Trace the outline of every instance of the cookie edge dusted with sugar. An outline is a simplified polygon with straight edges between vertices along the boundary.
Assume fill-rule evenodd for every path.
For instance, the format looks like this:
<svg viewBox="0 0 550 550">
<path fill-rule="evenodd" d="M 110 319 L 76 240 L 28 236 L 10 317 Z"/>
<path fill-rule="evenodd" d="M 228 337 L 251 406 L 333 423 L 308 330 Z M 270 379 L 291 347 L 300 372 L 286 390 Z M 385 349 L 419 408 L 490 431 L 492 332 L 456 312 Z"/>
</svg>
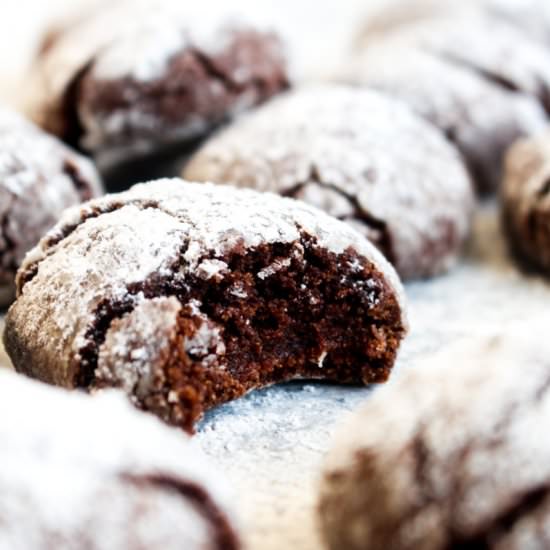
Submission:
<svg viewBox="0 0 550 550">
<path fill-rule="evenodd" d="M 18 113 L 6 107 L 0 107 L 0 131 L 1 153 L 0 194 L 3 198 L 0 210 L 0 240 L 5 246 L 0 252 L 0 306 L 8 306 L 14 295 L 14 282 L 17 270 L 25 255 L 56 222 L 66 208 L 101 195 L 102 191 L 101 178 L 90 160 L 72 150 L 53 136 L 44 132 Z"/>
</svg>

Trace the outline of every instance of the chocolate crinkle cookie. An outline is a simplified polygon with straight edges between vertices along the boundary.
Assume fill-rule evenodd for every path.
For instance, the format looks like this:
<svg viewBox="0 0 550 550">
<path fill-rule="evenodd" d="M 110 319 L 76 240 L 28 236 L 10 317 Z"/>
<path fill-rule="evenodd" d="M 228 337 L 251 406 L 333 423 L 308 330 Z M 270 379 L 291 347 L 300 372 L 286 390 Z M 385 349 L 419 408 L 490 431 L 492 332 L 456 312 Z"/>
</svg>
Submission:
<svg viewBox="0 0 550 550">
<path fill-rule="evenodd" d="M 63 139 L 92 153 L 106 166 L 131 157 L 153 153 L 173 142 L 188 142 L 201 136 L 228 118 L 264 100 L 287 86 L 286 64 L 281 42 L 275 34 L 216 15 L 201 19 L 175 3 L 122 0 L 103 4 L 94 12 L 51 35 L 44 45 L 35 64 L 40 92 L 33 92 L 30 109 L 40 124 Z"/>
<path fill-rule="evenodd" d="M 320 512 L 323 533 L 330 549 L 413 550 L 487 549 L 492 550 L 531 550 L 548 548 L 550 539 L 550 447 L 544 434 L 550 421 L 550 367 L 547 331 L 549 317 L 519 325 L 509 332 L 478 337 L 468 345 L 452 346 L 436 355 L 421 368 L 408 371 L 394 384 L 376 394 L 341 432 L 327 461 L 321 489 Z"/>
<path fill-rule="evenodd" d="M 347 225 L 295 200 L 223 186 L 189 183 L 176 179 L 135 186 L 129 192 L 105 197 L 70 210 L 27 257 L 18 274 L 18 297 L 6 316 L 5 345 L 16 369 L 39 379 L 66 387 L 94 390 L 114 386 L 126 391 L 137 406 L 155 413 L 168 422 L 190 429 L 205 410 L 259 387 L 296 378 L 324 379 L 346 383 L 368 384 L 387 380 L 406 329 L 401 286 L 393 269 L 368 241 Z"/>
<path fill-rule="evenodd" d="M 405 105 L 374 92 L 329 84 L 296 89 L 244 117 L 206 143 L 190 161 L 184 170 L 184 177 L 191 180 L 225 182 L 294 197 L 315 205 L 356 228 L 376 245 L 404 279 L 428 277 L 445 271 L 454 263 L 468 233 L 473 200 L 472 186 L 459 154 L 438 130 L 408 109 Z"/>
<path fill-rule="evenodd" d="M 168 428 L 154 418 L 138 413 L 114 392 L 93 398 L 48 387 L 3 370 L 0 377 L 0 548 L 8 550 L 47 549 L 66 550 L 82 549 L 93 550 L 206 550 L 236 550 L 241 547 L 235 531 L 234 515 L 223 480 L 219 479 L 203 457 L 184 435 Z"/>
<path fill-rule="evenodd" d="M 15 274 L 27 251 L 35 245 L 47 230 L 56 223 L 65 208 L 99 195 L 101 191 L 99 178 L 92 164 L 86 159 L 70 150 L 56 139 L 46 134 L 14 112 L 0 107 L 0 307 L 8 304 L 13 297 Z"/>
<path fill-rule="evenodd" d="M 504 182 L 501 197 L 503 225 L 513 251 L 528 266 L 550 273 L 550 133 L 546 132 L 538 136 L 520 141 L 511 148 L 507 156 Z"/>
<path fill-rule="evenodd" d="M 420 114 L 441 128 L 462 152 L 481 192 L 494 191 L 499 185 L 502 177 L 501 166 L 505 151 L 516 139 L 538 132 L 547 124 L 550 105 L 550 50 L 540 43 L 533 40 L 524 32 L 502 19 L 483 12 L 460 10 L 447 15 L 440 10 L 433 16 L 412 17 L 408 22 L 402 18 L 399 24 L 373 26 L 372 33 L 363 34 L 355 59 L 340 71 L 339 79 L 356 84 L 368 85 L 405 101 Z"/>
</svg>

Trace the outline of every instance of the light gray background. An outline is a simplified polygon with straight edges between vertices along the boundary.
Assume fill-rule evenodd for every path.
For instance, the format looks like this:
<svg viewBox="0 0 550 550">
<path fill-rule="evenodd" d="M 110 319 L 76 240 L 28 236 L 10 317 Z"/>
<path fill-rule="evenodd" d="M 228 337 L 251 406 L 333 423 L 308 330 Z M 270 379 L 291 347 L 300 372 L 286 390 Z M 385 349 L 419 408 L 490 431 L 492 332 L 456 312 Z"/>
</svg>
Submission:
<svg viewBox="0 0 550 550">
<path fill-rule="evenodd" d="M 369 11 L 378 5 L 391 3 L 395 0 L 339 0 L 335 2 L 328 0 L 223 0 L 201 0 L 197 3 L 186 0 L 173 0 L 185 9 L 205 17 L 217 10 L 242 15 L 248 19 L 272 26 L 284 34 L 290 46 L 292 57 L 298 73 L 302 76 L 312 77 L 322 73 L 338 62 L 353 36 L 355 30 Z M 82 12 L 95 4 L 100 4 L 101 0 L 0 0 L 2 9 L 0 20 L 0 87 L 0 99 L 17 102 L 25 88 L 25 75 L 31 56 L 39 41 L 42 31 L 52 23 Z M 107 5 L 115 0 L 103 0 Z"/>
</svg>

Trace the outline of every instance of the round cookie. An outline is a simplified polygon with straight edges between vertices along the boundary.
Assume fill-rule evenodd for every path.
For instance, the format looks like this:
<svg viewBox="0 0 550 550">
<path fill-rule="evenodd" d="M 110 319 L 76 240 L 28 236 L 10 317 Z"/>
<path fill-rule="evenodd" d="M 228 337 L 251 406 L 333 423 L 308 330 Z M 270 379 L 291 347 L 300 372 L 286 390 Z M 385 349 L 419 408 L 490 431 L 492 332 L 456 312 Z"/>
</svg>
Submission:
<svg viewBox="0 0 550 550">
<path fill-rule="evenodd" d="M 37 548 L 104 550 L 149 550 L 204 549 L 235 550 L 241 547 L 235 532 L 234 514 L 224 484 L 200 453 L 183 434 L 171 430 L 153 418 L 137 412 L 120 396 L 113 392 L 92 398 L 78 393 L 69 393 L 34 382 L 7 371 L 0 371 L 0 464 L 0 548 L 14 550 Z"/>
<path fill-rule="evenodd" d="M 550 133 L 547 132 L 536 137 L 520 141 L 511 148 L 506 158 L 505 175 L 501 196 L 503 224 L 513 251 L 522 259 L 532 266 L 550 274 Z"/>
<path fill-rule="evenodd" d="M 16 113 L 0 107 L 0 306 L 6 305 L 13 299 L 15 274 L 27 251 L 34 246 L 48 229 L 55 224 L 65 208 L 101 194 L 100 180 L 92 164 L 86 159 L 70 150 L 56 139 L 44 133 Z"/>
<path fill-rule="evenodd" d="M 401 41 L 387 39 L 374 44 L 355 57 L 340 73 L 338 80 L 370 87 L 406 103 L 417 113 L 438 127 L 459 149 L 470 171 L 479 192 L 486 195 L 499 187 L 502 177 L 502 163 L 506 150 L 517 139 L 542 131 L 547 126 L 547 115 L 538 100 L 528 94 L 511 90 L 483 77 L 477 72 L 468 69 L 464 66 L 451 63 L 419 48 L 412 47 Z"/>
<path fill-rule="evenodd" d="M 226 119 L 264 100 L 287 86 L 286 64 L 279 38 L 270 32 L 263 32 L 245 24 L 227 21 L 218 15 L 202 20 L 168 0 L 154 3 L 126 0 L 101 6 L 93 13 L 54 34 L 43 48 L 36 62 L 40 91 L 31 100 L 30 108 L 41 125 L 70 143 L 81 147 L 97 156 L 105 167 L 134 156 L 152 153 L 174 142 L 188 142 L 202 136 Z"/>
<path fill-rule="evenodd" d="M 406 106 L 375 92 L 334 85 L 321 85 L 298 89 L 278 98 L 240 120 L 211 139 L 194 155 L 184 170 L 184 177 L 191 180 L 225 182 L 302 199 L 349 223 L 371 240 L 394 266 L 402 277 L 407 279 L 431 276 L 446 271 L 454 262 L 469 231 L 469 219 L 473 203 L 471 183 L 455 150 L 436 129 L 411 112 Z"/>
<path fill-rule="evenodd" d="M 326 379 L 343 383 L 369 384 L 387 380 L 406 329 L 401 285 L 393 269 L 369 242 L 347 225 L 295 200 L 223 186 L 189 183 L 176 179 L 135 186 L 130 191 L 92 201 L 80 208 L 71 209 L 28 256 L 18 275 L 18 297 L 6 316 L 5 347 L 17 370 L 56 385 L 94 390 L 113 386 L 122 388 L 136 405 L 189 430 L 205 410 L 259 387 L 296 378 Z"/>
<path fill-rule="evenodd" d="M 550 509 L 550 446 L 543 435 L 550 420 L 550 394 L 547 328 L 550 318 L 546 317 L 521 323 L 508 332 L 479 337 L 468 345 L 455 345 L 437 354 L 421 368 L 408 370 L 393 384 L 377 393 L 341 431 L 328 458 L 323 476 L 319 509 L 324 536 L 330 549 L 411 550 L 440 550 L 470 548 L 493 550 L 544 549 L 548 546 Z"/>
</svg>

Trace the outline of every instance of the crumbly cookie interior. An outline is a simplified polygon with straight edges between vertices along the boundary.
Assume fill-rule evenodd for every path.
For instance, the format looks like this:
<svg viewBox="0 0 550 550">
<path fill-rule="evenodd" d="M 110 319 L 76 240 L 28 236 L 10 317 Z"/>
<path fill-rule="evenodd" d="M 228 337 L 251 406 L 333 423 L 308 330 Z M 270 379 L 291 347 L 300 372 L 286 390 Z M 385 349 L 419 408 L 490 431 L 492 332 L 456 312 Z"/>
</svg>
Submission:
<svg viewBox="0 0 550 550">
<path fill-rule="evenodd" d="M 208 278 L 197 274 L 184 278 L 155 276 L 129 289 L 127 297 L 119 302 L 109 301 L 101 303 L 97 310 L 95 322 L 87 331 L 88 344 L 80 351 L 81 363 L 75 386 L 90 388 L 112 385 L 118 373 L 110 372 L 108 384 L 97 368 L 99 350 L 113 322 L 132 312 L 138 294 L 146 299 L 173 296 L 182 304 L 168 347 L 157 354 L 151 386 L 137 404 L 188 430 L 207 409 L 240 396 L 252 389 L 298 378 L 333 380 L 342 383 L 374 383 L 386 381 L 405 330 L 397 297 L 380 272 L 373 265 L 350 248 L 338 255 L 317 245 L 315 238 L 303 233 L 299 241 L 287 243 L 266 243 L 252 249 L 237 245 L 224 259 L 223 277 L 215 274 Z M 178 265 L 171 271 L 177 275 Z"/>
</svg>

